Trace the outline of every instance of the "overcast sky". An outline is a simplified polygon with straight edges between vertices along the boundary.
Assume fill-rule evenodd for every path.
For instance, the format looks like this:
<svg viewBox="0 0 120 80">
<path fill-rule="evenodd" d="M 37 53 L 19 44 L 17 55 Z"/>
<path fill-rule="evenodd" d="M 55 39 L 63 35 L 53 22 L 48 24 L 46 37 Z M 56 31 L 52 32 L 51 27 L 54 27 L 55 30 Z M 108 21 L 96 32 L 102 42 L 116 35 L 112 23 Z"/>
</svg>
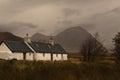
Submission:
<svg viewBox="0 0 120 80">
<path fill-rule="evenodd" d="M 87 30 L 91 33 L 99 32 L 100 36 L 101 36 L 101 40 L 105 40 L 106 42 L 110 42 L 112 41 L 112 37 L 119 31 L 120 31 L 120 0 L 0 0 L 0 31 L 8 31 L 13 33 L 19 36 L 23 36 L 27 33 L 29 33 L 31 35 L 37 32 L 42 33 L 48 35 L 55 35 L 65 29 L 70 27 L 77 26 L 81 26 Z M 108 43 L 105 44 L 108 45 Z"/>
</svg>

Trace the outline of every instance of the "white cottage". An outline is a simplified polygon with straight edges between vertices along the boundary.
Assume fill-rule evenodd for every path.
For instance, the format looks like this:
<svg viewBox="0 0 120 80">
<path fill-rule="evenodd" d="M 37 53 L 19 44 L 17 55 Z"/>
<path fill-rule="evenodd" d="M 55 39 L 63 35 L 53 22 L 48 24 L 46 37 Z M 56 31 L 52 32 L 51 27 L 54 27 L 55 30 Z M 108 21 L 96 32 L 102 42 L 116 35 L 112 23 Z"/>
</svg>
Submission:
<svg viewBox="0 0 120 80">
<path fill-rule="evenodd" d="M 1 46 L 0 47 L 0 54 L 4 54 L 8 56 L 7 57 L 3 59 L 10 59 L 25 60 L 38 60 L 36 61 L 41 60 L 48 61 L 52 60 L 53 61 L 57 60 L 55 61 L 62 60 L 67 60 L 67 54 L 65 50 L 60 46 L 62 45 L 56 44 L 54 43 L 53 38 L 52 40 L 51 38 L 49 43 L 36 42 L 32 42 L 30 41 L 30 37 L 28 35 L 28 33 L 24 39 L 24 41 L 6 41 L 2 42 Z"/>
<path fill-rule="evenodd" d="M 49 43 L 33 42 L 29 42 L 31 43 L 28 43 L 32 48 L 35 52 L 36 54 L 36 60 L 54 60 L 52 61 L 57 60 L 55 61 L 60 60 L 67 60 L 67 54 L 65 50 L 58 44 L 55 44 L 53 45 Z"/>
</svg>

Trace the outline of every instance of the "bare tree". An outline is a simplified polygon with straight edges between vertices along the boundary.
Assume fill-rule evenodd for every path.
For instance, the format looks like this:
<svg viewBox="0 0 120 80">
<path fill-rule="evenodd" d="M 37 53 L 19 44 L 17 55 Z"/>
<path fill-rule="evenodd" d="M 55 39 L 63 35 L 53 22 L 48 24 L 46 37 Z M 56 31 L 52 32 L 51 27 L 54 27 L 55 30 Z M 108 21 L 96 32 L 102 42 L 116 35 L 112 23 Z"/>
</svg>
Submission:
<svg viewBox="0 0 120 80">
<path fill-rule="evenodd" d="M 107 52 L 107 49 L 98 41 L 99 39 L 99 35 L 97 32 L 94 36 L 94 38 L 91 36 L 87 39 L 81 48 L 80 52 L 82 56 L 82 60 L 87 62 L 91 62 L 95 61 L 99 58 L 101 54 L 103 54 Z"/>
<path fill-rule="evenodd" d="M 118 62 L 120 65 L 120 32 L 118 32 L 113 39 L 114 44 L 114 48 L 113 52 L 114 50 L 114 54 L 115 58 L 117 64 Z"/>
</svg>

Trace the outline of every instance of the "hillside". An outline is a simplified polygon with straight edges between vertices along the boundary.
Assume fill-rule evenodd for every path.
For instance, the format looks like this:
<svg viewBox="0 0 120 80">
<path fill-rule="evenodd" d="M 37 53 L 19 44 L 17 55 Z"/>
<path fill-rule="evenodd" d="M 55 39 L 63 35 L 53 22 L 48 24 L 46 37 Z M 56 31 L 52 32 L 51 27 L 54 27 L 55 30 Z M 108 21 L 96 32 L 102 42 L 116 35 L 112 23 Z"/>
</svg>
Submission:
<svg viewBox="0 0 120 80">
<path fill-rule="evenodd" d="M 81 46 L 86 40 L 88 37 L 89 36 L 91 35 L 87 32 L 87 31 L 80 27 L 72 27 L 74 28 L 70 28 L 66 30 L 65 30 L 57 35 L 55 38 L 56 42 L 60 43 L 66 50 L 74 53 L 79 52 L 79 50 Z"/>
<path fill-rule="evenodd" d="M 32 41 L 35 41 L 40 42 L 38 41 L 42 42 L 45 41 L 49 41 L 50 36 L 47 36 L 40 33 L 35 33 L 31 38 Z"/>
<path fill-rule="evenodd" d="M 73 27 L 68 29 L 67 29 L 63 31 L 55 36 L 53 36 L 55 40 L 55 42 L 60 44 L 64 47 L 67 52 L 74 53 L 79 52 L 80 47 L 91 34 L 86 31 L 86 30 L 81 27 Z M 50 36 L 47 36 L 39 33 L 37 33 L 35 34 L 31 37 L 32 42 L 33 41 L 49 41 Z"/>
<path fill-rule="evenodd" d="M 20 37 L 16 36 L 11 33 L 7 32 L 0 32 L 0 42 L 1 42 L 5 40 L 14 41 L 19 41 L 24 40 Z"/>
</svg>

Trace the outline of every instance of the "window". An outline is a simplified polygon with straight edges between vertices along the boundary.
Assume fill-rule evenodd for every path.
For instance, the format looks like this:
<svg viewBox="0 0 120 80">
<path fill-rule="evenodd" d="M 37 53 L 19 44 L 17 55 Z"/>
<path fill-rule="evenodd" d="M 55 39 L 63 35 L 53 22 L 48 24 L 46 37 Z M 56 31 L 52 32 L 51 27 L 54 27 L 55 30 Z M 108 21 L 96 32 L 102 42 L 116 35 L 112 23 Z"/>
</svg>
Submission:
<svg viewBox="0 0 120 80">
<path fill-rule="evenodd" d="M 29 56 L 31 56 L 31 53 L 29 53 Z"/>
<path fill-rule="evenodd" d="M 62 53 L 61 55 L 61 59 L 64 60 L 63 55 Z"/>
<path fill-rule="evenodd" d="M 45 57 L 45 53 L 43 53 L 43 57 Z"/>
<path fill-rule="evenodd" d="M 58 57 L 58 54 L 56 54 L 56 57 Z"/>
</svg>

